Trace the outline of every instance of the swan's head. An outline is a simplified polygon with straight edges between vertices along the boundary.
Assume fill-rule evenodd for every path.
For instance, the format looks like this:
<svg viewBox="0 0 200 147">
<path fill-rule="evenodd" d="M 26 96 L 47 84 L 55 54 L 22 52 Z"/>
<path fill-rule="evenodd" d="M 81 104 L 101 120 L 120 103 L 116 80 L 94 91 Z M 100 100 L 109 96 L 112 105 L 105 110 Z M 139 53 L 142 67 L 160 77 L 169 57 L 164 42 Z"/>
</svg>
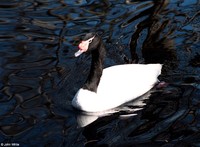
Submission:
<svg viewBox="0 0 200 147">
<path fill-rule="evenodd" d="M 97 35 L 99 34 L 93 33 L 89 33 L 85 35 L 82 40 L 79 44 L 79 50 L 75 53 L 75 57 L 77 57 L 82 54 L 82 53 L 91 51 L 97 49 L 98 46 L 101 40 L 99 36 Z"/>
</svg>

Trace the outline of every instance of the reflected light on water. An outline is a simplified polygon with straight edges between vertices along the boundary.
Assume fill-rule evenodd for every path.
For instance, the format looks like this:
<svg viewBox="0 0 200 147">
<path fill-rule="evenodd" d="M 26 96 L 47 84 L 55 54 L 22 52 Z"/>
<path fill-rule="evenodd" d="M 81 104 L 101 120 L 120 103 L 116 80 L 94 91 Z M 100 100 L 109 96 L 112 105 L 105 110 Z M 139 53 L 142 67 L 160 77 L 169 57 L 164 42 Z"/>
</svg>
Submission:
<svg viewBox="0 0 200 147">
<path fill-rule="evenodd" d="M 0 143 L 18 143 L 22 146 L 88 146 L 92 145 L 123 146 L 150 146 L 172 146 L 199 146 L 199 117 L 200 113 L 199 106 L 200 87 L 199 82 L 200 63 L 199 52 L 200 28 L 199 24 L 200 18 L 199 8 L 200 0 L 173 0 L 147 0 L 140 1 L 134 0 L 101 0 L 79 0 L 71 1 L 67 0 L 25 1 L 0 1 L 0 131 Z M 165 65 L 159 80 L 169 83 L 167 87 L 153 91 L 151 96 L 140 101 L 131 102 L 118 108 L 114 112 L 102 115 L 93 115 L 89 119 L 72 108 L 71 101 L 75 93 L 83 84 L 89 72 L 91 58 L 87 54 L 77 59 L 73 56 L 82 37 L 85 33 L 97 31 L 102 37 L 105 43 L 107 51 L 107 56 L 105 60 L 105 67 L 118 64 L 133 63 L 161 63 Z"/>
</svg>

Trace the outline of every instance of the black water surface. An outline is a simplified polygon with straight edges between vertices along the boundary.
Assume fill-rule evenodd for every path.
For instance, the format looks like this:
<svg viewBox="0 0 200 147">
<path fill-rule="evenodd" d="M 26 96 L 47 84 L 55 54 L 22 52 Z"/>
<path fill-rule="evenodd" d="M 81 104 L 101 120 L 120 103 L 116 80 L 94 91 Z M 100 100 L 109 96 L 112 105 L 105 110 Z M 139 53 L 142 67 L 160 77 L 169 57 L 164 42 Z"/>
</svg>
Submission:
<svg viewBox="0 0 200 147">
<path fill-rule="evenodd" d="M 73 1 L 67 0 L 0 0 L 0 7 L 0 128 L 0 140 L 1 146 L 58 146 L 134 146 L 200 146 L 200 24 L 200 0 L 145 0 L 141 1 L 135 0 L 77 0 Z M 79 58 L 74 58 L 74 53 L 77 49 L 77 45 L 84 34 L 93 31 L 100 33 L 107 48 L 107 55 L 105 67 L 117 64 L 133 63 L 160 63 L 164 64 L 160 80 L 170 83 L 165 88 L 155 89 L 149 99 L 144 100 L 143 110 L 131 111 L 138 106 L 128 104 L 126 108 L 112 115 L 102 117 L 85 127 L 79 127 L 77 120 L 77 112 L 71 107 L 71 101 L 75 93 L 82 85 L 89 72 L 90 62 L 90 56 L 85 55 Z"/>
</svg>

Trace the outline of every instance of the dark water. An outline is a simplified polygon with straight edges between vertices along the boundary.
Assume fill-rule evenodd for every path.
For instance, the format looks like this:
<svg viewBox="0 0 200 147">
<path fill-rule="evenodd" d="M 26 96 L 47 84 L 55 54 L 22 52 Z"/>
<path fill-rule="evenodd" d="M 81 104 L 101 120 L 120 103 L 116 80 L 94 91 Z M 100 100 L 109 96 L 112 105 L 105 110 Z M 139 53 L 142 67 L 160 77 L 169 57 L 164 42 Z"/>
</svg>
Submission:
<svg viewBox="0 0 200 147">
<path fill-rule="evenodd" d="M 151 0 L 147 1 L 119 0 L 77 0 L 73 1 L 67 0 L 0 0 L 0 7 L 0 120 L 0 143 L 5 143 L 9 146 L 67 146 L 141 146 L 160 146 L 165 147 L 178 146 L 200 146 L 200 23 L 200 1 L 196 0 Z M 90 65 L 90 56 L 85 55 L 79 58 L 73 56 L 79 42 L 84 34 L 93 31 L 100 33 L 107 47 L 107 55 L 105 66 L 132 62 L 139 63 L 160 63 L 164 65 L 160 80 L 170 83 L 167 87 L 154 90 L 149 98 L 141 101 L 146 104 L 128 104 L 112 115 L 102 117 L 85 127 L 79 127 L 77 118 L 86 118 L 85 116 L 79 117 L 80 113 L 74 110 L 71 105 L 71 101 L 75 93 L 82 85 L 88 73 Z"/>
</svg>

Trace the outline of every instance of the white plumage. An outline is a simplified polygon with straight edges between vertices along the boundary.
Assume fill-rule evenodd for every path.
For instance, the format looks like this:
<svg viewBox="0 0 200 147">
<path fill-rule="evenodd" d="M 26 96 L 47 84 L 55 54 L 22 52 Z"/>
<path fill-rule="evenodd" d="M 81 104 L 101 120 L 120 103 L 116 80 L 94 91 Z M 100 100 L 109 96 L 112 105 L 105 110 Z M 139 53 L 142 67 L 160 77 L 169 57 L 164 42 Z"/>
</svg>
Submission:
<svg viewBox="0 0 200 147">
<path fill-rule="evenodd" d="M 162 65 L 160 64 L 126 64 L 124 65 L 118 65 L 110 67 L 104 69 L 97 89 L 97 93 L 82 88 L 77 92 L 72 101 L 72 105 L 76 108 L 83 111 L 92 112 L 105 111 L 114 108 L 134 99 L 142 95 L 151 89 L 158 81 L 157 77 L 161 74 Z"/>
</svg>

